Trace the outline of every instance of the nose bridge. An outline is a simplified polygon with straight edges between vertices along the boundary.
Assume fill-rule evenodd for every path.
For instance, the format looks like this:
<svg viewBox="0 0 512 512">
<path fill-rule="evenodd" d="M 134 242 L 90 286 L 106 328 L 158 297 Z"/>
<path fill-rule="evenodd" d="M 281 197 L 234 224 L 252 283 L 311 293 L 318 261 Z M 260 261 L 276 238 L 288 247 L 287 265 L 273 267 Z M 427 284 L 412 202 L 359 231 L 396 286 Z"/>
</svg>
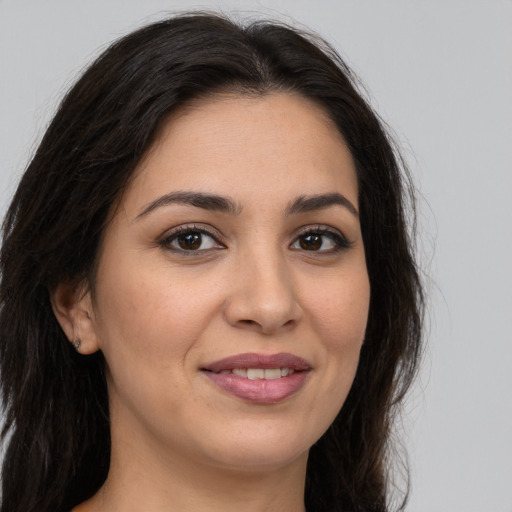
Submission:
<svg viewBox="0 0 512 512">
<path fill-rule="evenodd" d="M 240 254 L 236 272 L 232 277 L 235 281 L 227 310 L 230 323 L 240 326 L 247 326 L 265 333 L 271 333 L 297 322 L 300 316 L 300 310 L 297 300 L 292 271 L 287 264 L 286 255 L 277 247 L 270 248 L 270 243 L 254 246 Z"/>
</svg>

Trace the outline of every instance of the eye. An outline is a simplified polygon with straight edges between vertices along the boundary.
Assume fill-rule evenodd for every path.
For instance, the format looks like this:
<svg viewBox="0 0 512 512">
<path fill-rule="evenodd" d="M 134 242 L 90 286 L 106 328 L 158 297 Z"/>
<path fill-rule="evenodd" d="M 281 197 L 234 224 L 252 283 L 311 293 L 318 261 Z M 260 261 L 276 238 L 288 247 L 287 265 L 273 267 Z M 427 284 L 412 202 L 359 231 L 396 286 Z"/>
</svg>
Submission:
<svg viewBox="0 0 512 512">
<path fill-rule="evenodd" d="M 292 244 L 290 248 L 294 250 L 299 250 L 311 252 L 329 253 L 333 253 L 350 248 L 351 244 L 339 231 L 325 228 L 306 229 L 300 234 Z"/>
<path fill-rule="evenodd" d="M 190 227 L 181 227 L 173 232 L 160 242 L 160 245 L 168 249 L 178 252 L 188 252 L 190 253 L 206 251 L 218 248 L 225 248 L 225 246 L 220 243 L 214 235 L 204 228 Z"/>
</svg>

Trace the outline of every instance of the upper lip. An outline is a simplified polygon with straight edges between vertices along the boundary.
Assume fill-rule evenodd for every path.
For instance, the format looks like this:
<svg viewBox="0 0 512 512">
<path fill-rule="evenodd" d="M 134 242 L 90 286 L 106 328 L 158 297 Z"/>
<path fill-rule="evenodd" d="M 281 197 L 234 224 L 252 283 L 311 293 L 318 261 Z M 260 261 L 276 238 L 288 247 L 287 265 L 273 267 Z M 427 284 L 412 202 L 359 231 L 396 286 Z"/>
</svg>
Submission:
<svg viewBox="0 0 512 512">
<path fill-rule="evenodd" d="M 282 368 L 290 368 L 299 371 L 309 370 L 311 368 L 308 362 L 302 358 L 289 353 L 266 354 L 250 353 L 243 353 L 224 358 L 202 367 L 203 370 L 218 372 L 225 370 L 231 370 L 239 368 L 259 368 L 263 369 Z"/>
</svg>

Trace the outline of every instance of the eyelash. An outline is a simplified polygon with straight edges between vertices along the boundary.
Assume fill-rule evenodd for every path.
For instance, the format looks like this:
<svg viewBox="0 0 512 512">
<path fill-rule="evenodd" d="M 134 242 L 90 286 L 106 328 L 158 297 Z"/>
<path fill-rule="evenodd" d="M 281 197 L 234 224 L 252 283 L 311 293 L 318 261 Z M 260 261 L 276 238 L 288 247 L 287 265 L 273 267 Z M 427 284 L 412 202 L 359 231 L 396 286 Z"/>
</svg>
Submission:
<svg viewBox="0 0 512 512">
<path fill-rule="evenodd" d="M 328 237 L 333 242 L 334 246 L 333 248 L 327 250 L 315 251 L 309 251 L 303 248 L 294 250 L 303 250 L 306 252 L 310 252 L 322 254 L 335 254 L 348 249 L 352 247 L 353 243 L 348 240 L 342 233 L 334 229 L 319 225 L 320 226 L 313 227 L 309 226 L 300 231 L 292 244 L 293 245 L 300 242 L 301 237 L 309 236 L 314 235 L 312 236 Z"/>
<path fill-rule="evenodd" d="M 290 248 L 295 251 L 301 251 L 319 254 L 335 254 L 348 249 L 353 245 L 340 231 L 323 226 L 318 226 L 314 227 L 308 226 L 301 230 L 290 245 Z M 185 249 L 178 247 L 172 246 L 172 243 L 178 240 L 180 236 L 192 234 L 207 235 L 217 246 L 217 248 L 225 249 L 227 247 L 219 241 L 219 235 L 202 226 L 189 225 L 179 227 L 159 242 L 160 246 L 170 251 L 188 256 L 197 256 L 209 251 L 212 248 L 202 249 Z M 293 248 L 293 245 L 300 243 L 301 239 L 301 238 L 308 236 L 328 237 L 335 246 L 326 250 L 309 250 L 302 247 Z M 201 246 L 205 240 L 200 240 Z M 321 241 L 322 246 L 325 241 Z"/>
<path fill-rule="evenodd" d="M 206 235 L 210 238 L 221 248 L 227 248 L 218 240 L 220 236 L 204 227 L 200 227 L 195 225 L 186 225 L 178 228 L 162 240 L 159 244 L 162 247 L 168 250 L 188 256 L 195 256 L 199 255 L 203 252 L 208 251 L 208 249 L 197 250 L 174 247 L 171 244 L 181 236 L 189 234 L 195 234 Z"/>
</svg>

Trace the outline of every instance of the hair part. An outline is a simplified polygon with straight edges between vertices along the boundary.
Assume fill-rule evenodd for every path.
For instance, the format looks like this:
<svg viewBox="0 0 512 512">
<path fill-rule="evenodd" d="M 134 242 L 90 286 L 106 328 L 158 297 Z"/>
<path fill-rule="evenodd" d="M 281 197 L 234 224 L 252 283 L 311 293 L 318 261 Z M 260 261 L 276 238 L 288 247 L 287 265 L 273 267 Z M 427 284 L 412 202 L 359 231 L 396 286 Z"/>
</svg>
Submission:
<svg viewBox="0 0 512 512">
<path fill-rule="evenodd" d="M 2 435 L 7 444 L 2 476 L 3 496 L 0 512 L 48 512 L 72 507 L 96 493 L 108 474 L 110 447 L 108 398 L 101 353 L 85 357 L 75 353 L 53 314 L 48 294 L 61 282 L 93 283 L 103 233 L 111 212 L 167 118 L 192 101 L 219 93 L 262 94 L 279 91 L 296 93 L 321 105 L 340 131 L 354 158 L 358 178 L 360 218 L 371 288 L 369 320 L 355 381 L 340 414 L 322 438 L 311 449 L 308 463 L 305 500 L 308 511 L 387 511 L 387 452 L 394 414 L 416 371 L 420 353 L 423 295 L 414 257 L 413 233 L 406 222 L 414 218 L 414 199 L 408 174 L 376 114 L 358 91 L 354 75 L 331 47 L 317 38 L 281 24 L 260 21 L 242 26 L 218 15 L 194 12 L 155 23 L 129 34 L 110 46 L 84 73 L 64 99 L 19 184 L 3 224 L 3 243 L 0 255 L 0 363 L 2 400 L 5 416 Z"/>
</svg>

